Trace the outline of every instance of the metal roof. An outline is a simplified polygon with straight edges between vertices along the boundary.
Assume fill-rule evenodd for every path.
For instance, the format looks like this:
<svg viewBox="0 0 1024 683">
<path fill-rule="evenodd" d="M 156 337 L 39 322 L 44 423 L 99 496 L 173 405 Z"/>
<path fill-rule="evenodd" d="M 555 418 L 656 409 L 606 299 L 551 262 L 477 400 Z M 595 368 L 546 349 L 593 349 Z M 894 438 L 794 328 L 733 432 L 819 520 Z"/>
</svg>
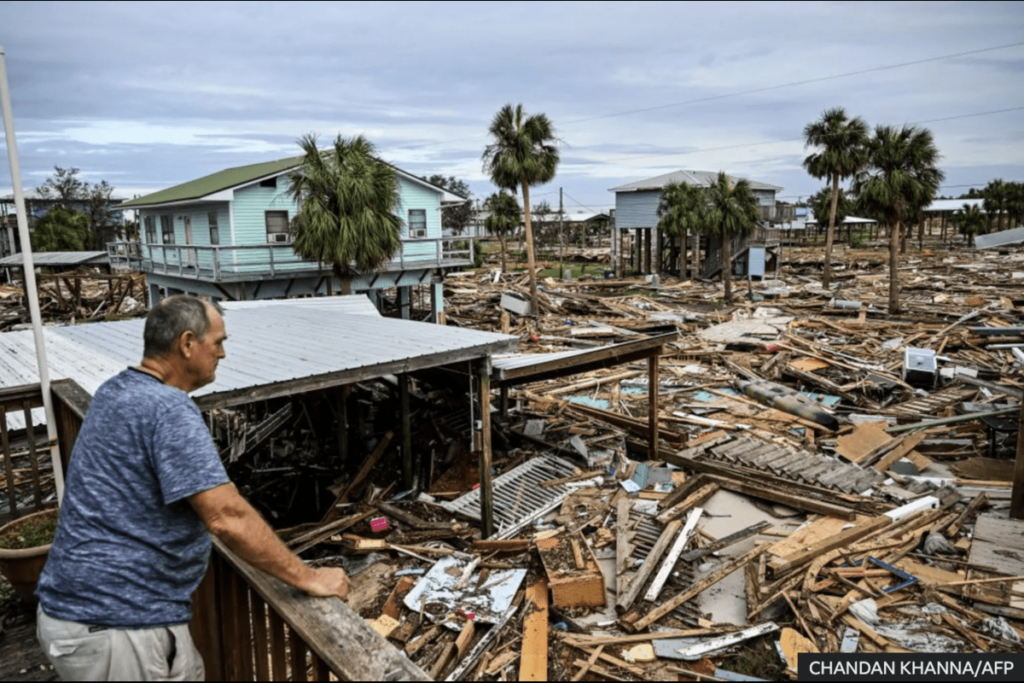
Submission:
<svg viewBox="0 0 1024 683">
<path fill-rule="evenodd" d="M 980 198 L 972 199 L 941 199 L 933 200 L 928 206 L 923 209 L 924 212 L 954 211 L 961 211 L 965 204 L 976 206 L 984 212 L 984 200 Z"/>
<path fill-rule="evenodd" d="M 875 219 L 847 216 L 841 224 L 869 224 L 875 223 L 879 222 Z M 817 219 L 812 210 L 808 210 L 805 223 L 812 224 L 817 224 Z"/>
<path fill-rule="evenodd" d="M 200 200 L 216 193 L 282 174 L 301 165 L 304 157 L 297 156 L 278 160 L 230 168 L 122 203 L 118 208 L 144 208 L 167 204 Z M 442 194 L 442 203 L 449 204 L 465 203 L 468 199 L 446 190 L 382 160 L 379 160 L 399 174 L 413 181 L 438 191 Z"/>
<path fill-rule="evenodd" d="M 975 249 L 987 249 L 1024 243 L 1024 227 L 1017 228 L 984 235 L 975 235 Z"/>
<path fill-rule="evenodd" d="M 518 337 L 386 317 L 368 313 L 366 296 L 357 296 L 226 304 L 227 355 L 218 368 L 216 381 L 191 394 L 203 409 L 236 404 L 309 390 L 315 381 L 318 389 L 391 374 L 467 361 L 515 350 Z M 138 364 L 142 358 L 144 318 L 126 321 L 93 323 L 74 326 L 44 328 L 51 380 L 71 378 L 90 394 L 121 369 Z M 39 382 L 32 331 L 0 332 L 0 386 L 14 386 Z M 15 426 L 12 414 L 8 424 Z"/>
<path fill-rule="evenodd" d="M 709 187 L 717 181 L 718 172 L 680 170 L 611 188 L 612 192 L 624 192 L 661 189 L 673 183 Z M 753 190 L 767 190 L 782 191 L 782 187 L 747 179 Z M 744 178 L 728 176 L 732 183 Z"/>
<path fill-rule="evenodd" d="M 659 354 L 662 346 L 678 337 L 676 332 L 594 348 L 541 354 L 520 354 L 492 357 L 492 366 L 494 373 L 493 384 L 508 386 L 575 374 L 635 361 Z"/>
<path fill-rule="evenodd" d="M 93 265 L 103 265 L 108 264 L 108 255 L 106 251 L 69 251 L 65 252 L 33 252 L 32 256 L 34 265 L 38 267 L 58 267 L 65 266 L 69 267 L 88 264 Z M 23 253 L 18 253 L 0 259 L 0 267 L 23 266 Z"/>
</svg>

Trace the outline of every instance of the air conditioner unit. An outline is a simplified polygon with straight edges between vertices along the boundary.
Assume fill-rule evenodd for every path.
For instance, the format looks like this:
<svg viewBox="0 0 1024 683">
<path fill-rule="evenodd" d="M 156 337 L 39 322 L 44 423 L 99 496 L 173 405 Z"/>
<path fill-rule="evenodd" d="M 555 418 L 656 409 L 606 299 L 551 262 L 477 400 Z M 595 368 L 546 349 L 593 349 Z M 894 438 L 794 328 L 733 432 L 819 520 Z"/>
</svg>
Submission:
<svg viewBox="0 0 1024 683">
<path fill-rule="evenodd" d="M 280 232 L 278 233 L 268 233 L 268 243 L 289 243 L 289 233 Z"/>
</svg>

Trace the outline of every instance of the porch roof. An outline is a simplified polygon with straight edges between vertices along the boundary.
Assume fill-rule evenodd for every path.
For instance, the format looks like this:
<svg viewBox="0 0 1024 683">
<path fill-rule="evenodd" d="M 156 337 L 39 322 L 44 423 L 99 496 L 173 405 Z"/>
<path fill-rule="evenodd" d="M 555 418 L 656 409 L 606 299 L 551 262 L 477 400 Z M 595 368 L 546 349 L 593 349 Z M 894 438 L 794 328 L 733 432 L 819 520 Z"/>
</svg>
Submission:
<svg viewBox="0 0 1024 683">
<path fill-rule="evenodd" d="M 191 394 L 201 409 L 230 406 L 361 381 L 387 375 L 481 359 L 516 349 L 518 337 L 379 316 L 365 295 L 295 300 L 225 303 L 226 344 L 227 357 L 221 361 L 215 382 Z M 142 357 L 144 319 L 44 328 L 51 379 L 72 378 L 90 394 L 121 369 L 138 364 Z M 0 333 L 0 386 L 8 387 L 39 382 L 31 330 Z M 10 415 L 8 424 L 15 429 L 16 415 Z"/>
</svg>

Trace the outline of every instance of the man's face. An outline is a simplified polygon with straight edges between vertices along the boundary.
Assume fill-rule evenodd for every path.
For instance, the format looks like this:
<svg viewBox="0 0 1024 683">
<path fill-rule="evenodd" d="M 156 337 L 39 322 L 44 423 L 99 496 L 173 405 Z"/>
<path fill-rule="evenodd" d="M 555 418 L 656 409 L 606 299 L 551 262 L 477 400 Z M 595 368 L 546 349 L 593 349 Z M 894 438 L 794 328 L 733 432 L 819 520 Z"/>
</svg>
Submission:
<svg viewBox="0 0 1024 683">
<path fill-rule="evenodd" d="M 203 339 L 195 341 L 189 361 L 190 373 L 194 390 L 213 382 L 216 376 L 216 370 L 219 360 L 225 357 L 224 342 L 227 338 L 223 318 L 212 306 L 207 306 L 207 313 L 210 323 L 207 333 Z"/>
</svg>

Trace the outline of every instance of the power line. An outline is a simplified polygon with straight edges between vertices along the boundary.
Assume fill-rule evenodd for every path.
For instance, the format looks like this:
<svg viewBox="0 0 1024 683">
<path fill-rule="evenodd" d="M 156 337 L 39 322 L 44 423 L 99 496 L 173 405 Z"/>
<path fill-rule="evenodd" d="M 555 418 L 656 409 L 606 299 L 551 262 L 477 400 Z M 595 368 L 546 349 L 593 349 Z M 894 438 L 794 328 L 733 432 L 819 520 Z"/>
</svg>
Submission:
<svg viewBox="0 0 1024 683">
<path fill-rule="evenodd" d="M 1024 41 L 961 52 L 948 54 L 916 60 L 880 66 L 862 70 L 790 82 L 708 97 L 605 114 L 597 116 L 571 120 L 560 124 L 561 127 L 592 121 L 678 107 L 792 87 L 894 69 L 1010 48 L 1024 45 Z M 487 136 L 485 134 L 451 140 L 400 147 L 397 149 L 419 149 L 451 143 L 476 140 Z"/>
<path fill-rule="evenodd" d="M 964 52 L 950 54 L 895 64 L 886 65 L 862 70 L 796 81 L 726 94 L 706 97 L 685 101 L 630 110 L 568 121 L 563 126 L 621 116 L 701 103 L 745 95 L 771 91 L 801 85 L 849 77 L 948 59 L 982 53 L 1024 45 L 1023 41 Z"/>
<path fill-rule="evenodd" d="M 647 155 L 617 159 L 616 163 L 647 159 L 672 157 L 695 154 L 706 152 L 752 147 L 790 142 L 798 142 L 803 141 L 804 137 L 800 137 L 721 146 L 709 148 L 705 148 L 683 152 L 673 152 L 662 154 Z M 914 122 L 907 125 L 918 125 L 1004 113 L 1014 111 L 1024 110 L 1024 106 L 945 117 Z M 769 157 L 765 159 L 776 159 L 784 157 Z"/>
</svg>

